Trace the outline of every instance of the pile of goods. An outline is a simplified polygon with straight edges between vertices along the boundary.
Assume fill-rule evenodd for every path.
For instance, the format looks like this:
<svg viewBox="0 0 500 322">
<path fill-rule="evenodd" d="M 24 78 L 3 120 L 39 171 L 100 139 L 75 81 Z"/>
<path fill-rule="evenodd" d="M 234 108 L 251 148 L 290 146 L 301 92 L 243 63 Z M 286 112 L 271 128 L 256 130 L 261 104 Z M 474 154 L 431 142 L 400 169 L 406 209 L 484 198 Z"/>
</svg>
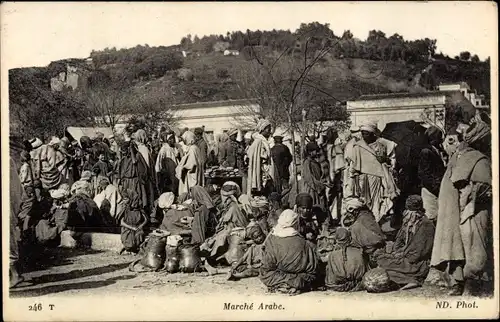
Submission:
<svg viewBox="0 0 500 322">
<path fill-rule="evenodd" d="M 205 172 L 205 177 L 215 178 L 220 177 L 239 177 L 242 175 L 239 169 L 236 169 L 232 167 L 223 167 L 213 166 L 215 167 L 208 168 Z"/>
<path fill-rule="evenodd" d="M 178 235 L 172 235 L 168 232 L 157 229 L 148 235 L 141 247 L 140 253 L 141 257 L 129 265 L 129 270 L 133 272 L 150 272 L 165 271 L 169 273 L 175 273 L 179 272 L 190 273 L 203 271 L 202 261 L 200 256 L 198 246 L 184 243 L 182 237 Z"/>
</svg>

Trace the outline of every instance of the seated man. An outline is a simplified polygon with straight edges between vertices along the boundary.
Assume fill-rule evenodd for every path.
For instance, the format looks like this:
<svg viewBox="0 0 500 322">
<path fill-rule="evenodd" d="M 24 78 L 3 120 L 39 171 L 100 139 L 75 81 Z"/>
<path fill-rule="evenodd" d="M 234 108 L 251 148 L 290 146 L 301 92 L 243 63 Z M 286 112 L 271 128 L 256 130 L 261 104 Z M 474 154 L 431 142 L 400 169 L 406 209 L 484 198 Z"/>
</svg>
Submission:
<svg viewBox="0 0 500 322">
<path fill-rule="evenodd" d="M 364 258 L 362 249 L 351 246 L 351 237 L 350 232 L 346 229 L 341 227 L 336 230 L 335 235 L 337 244 L 334 250 L 329 254 L 326 268 L 325 285 L 328 288 L 338 292 L 343 292 L 352 291 L 360 289 L 363 276 L 368 270 L 368 266 Z"/>
<path fill-rule="evenodd" d="M 243 238 L 245 229 L 249 223 L 249 220 L 241 208 L 237 199 L 241 194 L 241 189 L 235 182 L 229 181 L 222 186 L 221 192 L 221 201 L 222 207 L 221 216 L 218 221 L 215 234 L 209 238 L 200 246 L 200 250 L 206 253 L 206 257 L 213 261 L 217 261 L 225 257 L 229 264 L 234 264 L 239 258 L 233 258 L 228 260 L 226 253 L 232 250 L 231 245 L 231 235 L 239 236 L 238 238 L 233 236 L 234 241 L 238 241 Z"/>
<path fill-rule="evenodd" d="M 286 210 L 281 213 L 276 226 L 275 226 L 265 242 L 262 261 L 262 265 L 260 269 L 260 279 L 268 288 L 270 292 L 278 292 L 288 294 L 297 294 L 301 292 L 310 290 L 317 277 L 317 271 L 318 261 L 314 245 L 301 236 L 297 230 L 299 223 L 299 218 L 298 214 L 291 210 Z"/>
<path fill-rule="evenodd" d="M 434 239 L 435 227 L 431 220 L 426 217 L 422 199 L 419 195 L 411 195 L 406 201 L 406 208 L 403 214 L 403 224 L 397 235 L 391 251 L 387 253 L 382 250 L 376 251 L 374 255 L 378 265 L 386 270 L 391 280 L 406 289 L 421 286 L 429 271 L 429 262 L 431 257 Z"/>
<path fill-rule="evenodd" d="M 313 206 L 313 199 L 310 194 L 306 193 L 301 193 L 297 195 L 295 203 L 295 210 L 299 215 L 299 227 L 298 229 L 302 236 L 303 236 L 308 240 L 316 243 L 317 238 L 324 229 L 324 227 L 327 223 L 327 217 L 321 207 Z"/>
<path fill-rule="evenodd" d="M 163 218 L 161 223 L 159 229 L 167 231 L 172 235 L 184 235 L 186 232 L 191 230 L 190 225 L 194 216 L 192 210 L 182 205 L 174 205 L 175 196 L 173 192 L 167 192 L 162 194 L 158 200 L 158 206 L 163 212 Z"/>
<path fill-rule="evenodd" d="M 245 253 L 233 266 L 228 275 L 228 280 L 237 280 L 248 277 L 255 277 L 259 275 L 259 269 L 262 265 L 263 243 L 265 240 L 266 236 L 258 224 L 252 219 L 249 225 L 247 226 L 245 234 L 248 240 L 246 242 L 249 246 Z"/>
<path fill-rule="evenodd" d="M 352 246 L 363 249 L 363 252 L 370 255 L 377 249 L 385 247 L 386 238 L 375 218 L 373 214 L 366 205 L 363 200 L 355 197 L 344 199 L 345 210 L 346 212 L 343 216 L 342 221 L 342 225 L 349 228 L 352 238 Z"/>
</svg>

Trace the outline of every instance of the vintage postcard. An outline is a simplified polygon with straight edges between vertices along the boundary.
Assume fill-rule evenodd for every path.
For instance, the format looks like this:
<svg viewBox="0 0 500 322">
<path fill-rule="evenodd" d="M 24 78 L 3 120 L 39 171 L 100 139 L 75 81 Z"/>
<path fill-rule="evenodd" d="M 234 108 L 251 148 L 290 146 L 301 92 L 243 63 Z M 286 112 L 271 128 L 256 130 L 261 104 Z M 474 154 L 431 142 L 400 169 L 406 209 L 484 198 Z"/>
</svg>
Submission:
<svg viewBox="0 0 500 322">
<path fill-rule="evenodd" d="M 1 81 L 3 316 L 5 321 L 311 320 L 356 319 L 493 319 L 499 317 L 498 108 L 498 14 L 496 2 L 487 1 L 305 2 L 3 2 L 0 6 L 1 36 Z"/>
</svg>

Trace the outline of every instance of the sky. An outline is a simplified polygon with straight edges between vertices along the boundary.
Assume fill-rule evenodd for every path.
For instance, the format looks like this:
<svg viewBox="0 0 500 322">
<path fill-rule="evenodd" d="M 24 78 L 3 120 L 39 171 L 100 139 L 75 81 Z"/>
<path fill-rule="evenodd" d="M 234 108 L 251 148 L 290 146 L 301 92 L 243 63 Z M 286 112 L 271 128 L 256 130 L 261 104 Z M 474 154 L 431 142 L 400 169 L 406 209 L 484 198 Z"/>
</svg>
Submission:
<svg viewBox="0 0 500 322">
<path fill-rule="evenodd" d="M 72 3 L 1 3 L 0 8 L 2 66 L 9 68 L 48 65 L 51 61 L 67 58 L 87 58 L 91 51 L 110 47 L 123 48 L 146 44 L 153 46 L 178 44 L 183 36 L 189 34 L 201 36 L 211 34 L 224 34 L 228 31 L 287 29 L 294 31 L 300 24 L 316 21 L 329 24 L 336 35 L 341 35 L 347 28 L 358 38 L 364 40 L 372 29 L 382 30 L 388 36 L 398 33 L 408 40 L 428 37 L 437 40 L 437 50 L 453 57 L 466 50 L 478 55 L 480 59 L 497 56 L 497 16 L 496 4 L 492 2 L 317 2 L 262 2 L 202 3 L 198 2 L 148 3 L 102 3 L 98 2 Z"/>
</svg>

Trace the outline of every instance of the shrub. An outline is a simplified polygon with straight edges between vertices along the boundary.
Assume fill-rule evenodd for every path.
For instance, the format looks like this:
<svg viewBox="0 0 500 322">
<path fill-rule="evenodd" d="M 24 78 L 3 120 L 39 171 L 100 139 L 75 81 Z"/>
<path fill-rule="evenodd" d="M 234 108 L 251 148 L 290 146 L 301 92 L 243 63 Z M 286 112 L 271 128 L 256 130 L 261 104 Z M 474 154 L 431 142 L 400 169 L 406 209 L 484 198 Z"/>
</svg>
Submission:
<svg viewBox="0 0 500 322">
<path fill-rule="evenodd" d="M 218 68 L 216 71 L 216 75 L 218 78 L 225 79 L 229 77 L 229 73 L 227 69 L 223 68 Z"/>
<path fill-rule="evenodd" d="M 177 78 L 184 81 L 191 81 L 194 79 L 194 75 L 191 69 L 187 68 L 182 68 L 177 71 Z"/>
</svg>

